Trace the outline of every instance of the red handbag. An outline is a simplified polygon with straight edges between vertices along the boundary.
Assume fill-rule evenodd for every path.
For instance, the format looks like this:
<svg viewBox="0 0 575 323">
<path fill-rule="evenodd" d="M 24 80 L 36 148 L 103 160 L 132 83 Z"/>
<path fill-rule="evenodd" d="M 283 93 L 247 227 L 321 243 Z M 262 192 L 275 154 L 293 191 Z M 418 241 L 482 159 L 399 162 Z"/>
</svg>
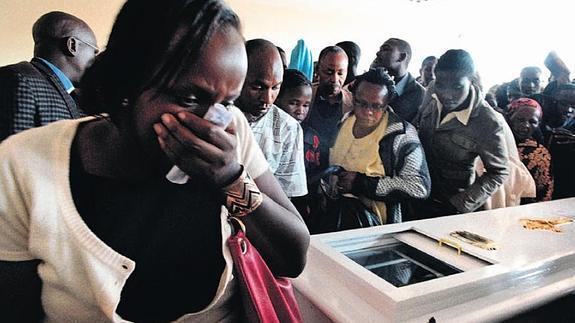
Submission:
<svg viewBox="0 0 575 323">
<path fill-rule="evenodd" d="M 248 322 L 268 323 L 269 322 L 302 322 L 301 316 L 290 279 L 279 277 L 275 277 L 269 269 L 257 250 L 250 242 L 245 235 L 245 227 L 240 219 L 230 217 L 230 221 L 239 224 L 239 229 L 234 226 L 236 232 L 229 237 L 227 241 L 234 262 L 236 275 L 238 282 L 244 308 L 245 315 Z"/>
</svg>

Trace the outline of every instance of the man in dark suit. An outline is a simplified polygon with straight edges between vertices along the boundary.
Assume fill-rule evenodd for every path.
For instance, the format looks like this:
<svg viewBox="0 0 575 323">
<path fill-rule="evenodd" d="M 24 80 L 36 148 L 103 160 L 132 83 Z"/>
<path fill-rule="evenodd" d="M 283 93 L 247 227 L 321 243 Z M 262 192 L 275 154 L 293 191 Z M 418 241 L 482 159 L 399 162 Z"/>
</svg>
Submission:
<svg viewBox="0 0 575 323">
<path fill-rule="evenodd" d="M 372 67 L 384 67 L 394 79 L 396 86 L 397 96 L 389 104 L 397 114 L 410 123 L 417 113 L 422 102 L 425 92 L 425 88 L 417 82 L 413 76 L 407 72 L 412 53 L 410 45 L 406 41 L 396 38 L 391 38 L 383 43 L 376 55 L 376 57 L 372 64 Z"/>
<path fill-rule="evenodd" d="M 41 16 L 35 23 L 32 30 L 34 42 L 34 58 L 29 62 L 23 62 L 6 66 L 0 68 L 0 141 L 15 133 L 31 128 L 41 126 L 62 119 L 78 118 L 83 115 L 71 95 L 86 69 L 92 64 L 98 51 L 95 35 L 88 25 L 80 19 L 67 13 L 54 11 Z"/>
</svg>

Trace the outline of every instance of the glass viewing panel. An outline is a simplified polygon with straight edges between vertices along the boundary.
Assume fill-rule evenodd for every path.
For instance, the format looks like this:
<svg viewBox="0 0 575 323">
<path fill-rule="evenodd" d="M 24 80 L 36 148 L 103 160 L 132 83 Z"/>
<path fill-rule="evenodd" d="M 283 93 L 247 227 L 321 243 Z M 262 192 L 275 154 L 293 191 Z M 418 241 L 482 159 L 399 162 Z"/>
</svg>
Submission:
<svg viewBox="0 0 575 323">
<path fill-rule="evenodd" d="M 378 246 L 344 252 L 343 254 L 357 263 L 393 285 L 397 287 L 400 287 L 462 272 L 462 271 L 447 264 L 398 240 L 392 239 L 393 242 Z"/>
</svg>

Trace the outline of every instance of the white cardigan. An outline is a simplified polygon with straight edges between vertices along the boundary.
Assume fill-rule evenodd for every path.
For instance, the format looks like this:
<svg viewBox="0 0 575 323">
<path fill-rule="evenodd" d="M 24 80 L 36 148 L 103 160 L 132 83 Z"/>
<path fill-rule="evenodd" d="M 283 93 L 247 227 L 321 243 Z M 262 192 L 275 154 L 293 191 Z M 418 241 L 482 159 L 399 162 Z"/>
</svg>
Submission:
<svg viewBox="0 0 575 323">
<path fill-rule="evenodd" d="M 69 182 L 69 166 L 71 146 L 78 124 L 93 119 L 89 117 L 84 119 L 59 121 L 44 127 L 32 129 L 10 137 L 0 145 L 0 260 L 11 261 L 41 260 L 38 270 L 42 283 L 42 302 L 47 322 L 126 322 L 115 313 L 124 284 L 135 268 L 135 262 L 111 249 L 88 228 L 75 208 Z M 198 313 L 183 316 L 179 321 L 210 321 L 233 320 L 231 304 L 227 301 L 231 295 L 232 259 L 224 242 L 231 233 L 226 221 L 227 211 L 222 205 L 221 221 L 222 225 L 222 249 L 226 264 L 215 297 L 207 308 Z M 267 163 L 253 137 L 246 119 L 238 109 L 234 108 L 234 120 L 236 124 L 238 140 L 238 159 L 255 179 L 268 169 Z"/>
</svg>

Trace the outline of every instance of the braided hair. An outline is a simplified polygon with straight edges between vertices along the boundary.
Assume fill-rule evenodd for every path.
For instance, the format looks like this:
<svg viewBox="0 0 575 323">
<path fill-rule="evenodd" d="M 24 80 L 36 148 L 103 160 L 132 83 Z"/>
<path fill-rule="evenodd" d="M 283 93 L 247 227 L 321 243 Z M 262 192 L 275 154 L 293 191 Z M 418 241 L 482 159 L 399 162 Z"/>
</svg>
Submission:
<svg viewBox="0 0 575 323">
<path fill-rule="evenodd" d="M 392 100 L 397 96 L 397 92 L 395 87 L 395 83 L 391 77 L 384 68 L 380 67 L 372 68 L 363 74 L 356 77 L 354 84 L 354 89 L 356 90 L 362 82 L 366 82 L 374 84 L 381 86 L 386 87 L 388 94 L 388 101 Z"/>
</svg>

